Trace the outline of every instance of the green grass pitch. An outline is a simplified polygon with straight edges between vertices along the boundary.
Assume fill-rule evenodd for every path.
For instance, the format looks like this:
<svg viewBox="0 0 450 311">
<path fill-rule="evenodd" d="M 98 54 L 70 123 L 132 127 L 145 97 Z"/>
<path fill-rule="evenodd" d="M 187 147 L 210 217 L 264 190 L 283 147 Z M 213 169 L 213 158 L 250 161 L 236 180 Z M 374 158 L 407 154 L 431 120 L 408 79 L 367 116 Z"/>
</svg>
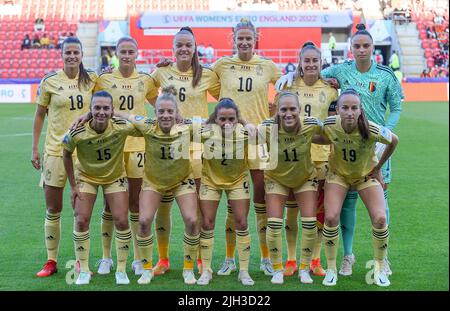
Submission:
<svg viewBox="0 0 450 311">
<path fill-rule="evenodd" d="M 449 103 L 405 103 L 401 119 L 396 131 L 401 141 L 393 158 L 393 181 L 390 187 L 391 233 L 389 253 L 394 273 L 390 278 L 392 285 L 386 289 L 366 284 L 365 279 L 367 273 L 366 262 L 372 259 L 371 232 L 369 218 L 364 206 L 359 201 L 357 211 L 357 225 L 354 248 L 357 260 L 352 277 L 340 277 L 337 287 L 327 288 L 321 285 L 322 278 L 314 277 L 314 285 L 302 285 L 296 277 L 285 278 L 285 285 L 275 286 L 270 283 L 270 278 L 259 271 L 259 251 L 253 206 L 251 207 L 249 220 L 252 237 L 252 248 L 250 272 L 256 283 L 253 287 L 243 287 L 238 282 L 236 273 L 225 277 L 215 276 L 209 287 L 185 286 L 182 280 L 182 238 L 183 226 L 177 206 L 173 206 L 173 230 L 170 248 L 171 270 L 168 274 L 155 278 L 149 286 L 137 286 L 137 277 L 132 274 L 130 267 L 132 258 L 130 253 L 128 268 L 131 285 L 119 287 L 115 285 L 114 274 L 106 276 L 94 275 L 90 285 L 81 287 L 66 284 L 66 276 L 70 280 L 70 269 L 65 267 L 66 263 L 75 258 L 71 236 L 73 219 L 73 214 L 69 199 L 69 186 L 65 191 L 58 273 L 50 278 L 41 279 L 34 276 L 46 259 L 43 232 L 45 209 L 43 191 L 38 187 L 39 173 L 33 169 L 30 163 L 31 147 L 31 133 L 35 107 L 30 104 L 1 104 L 0 109 L 0 236 L 1 245 L 0 258 L 0 291 L 19 290 L 77 290 L 117 290 L 126 291 L 149 290 L 228 290 L 251 291 L 269 290 L 300 291 L 367 290 L 375 291 L 412 290 L 449 290 L 449 244 L 448 157 Z M 91 247 L 90 264 L 91 270 L 96 271 L 95 263 L 101 256 L 100 233 L 100 216 L 103 198 L 99 194 L 91 224 Z M 224 257 L 224 222 L 226 207 L 223 200 L 220 206 L 215 234 L 215 242 L 213 268 L 217 272 Z M 155 246 L 153 255 L 156 263 L 157 255 Z M 341 260 L 341 253 L 338 258 L 338 265 Z M 322 251 L 323 263 L 325 258 Z"/>
</svg>

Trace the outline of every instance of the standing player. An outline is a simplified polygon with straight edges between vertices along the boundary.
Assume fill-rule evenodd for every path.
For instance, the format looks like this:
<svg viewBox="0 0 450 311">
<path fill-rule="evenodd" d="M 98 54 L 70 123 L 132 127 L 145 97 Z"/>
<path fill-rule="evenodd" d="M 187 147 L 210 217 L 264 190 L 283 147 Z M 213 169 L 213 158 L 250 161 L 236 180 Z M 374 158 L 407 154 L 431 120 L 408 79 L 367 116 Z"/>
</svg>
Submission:
<svg viewBox="0 0 450 311">
<path fill-rule="evenodd" d="M 363 108 L 366 113 L 368 119 L 382 126 L 386 126 L 389 130 L 393 130 L 399 121 L 401 110 L 401 103 L 404 97 L 402 88 L 393 72 L 389 67 L 378 64 L 370 59 L 374 50 L 374 46 L 372 37 L 363 24 L 357 24 L 358 31 L 354 33 L 351 39 L 351 50 L 356 60 L 346 61 L 342 64 L 331 66 L 321 72 L 322 76 L 326 78 L 336 78 L 338 81 L 342 90 L 349 88 L 355 89 L 361 97 Z M 344 202 L 340 221 L 343 239 L 344 253 L 344 259 L 339 274 L 344 275 L 352 275 L 352 266 L 355 260 L 352 249 L 356 218 L 356 212 L 357 192 L 353 191 L 349 191 Z M 387 187 L 391 180 L 391 168 L 390 158 L 382 168 L 382 172 L 384 183 L 384 191 L 387 219 L 388 224 L 389 220 L 388 196 Z M 281 89 L 281 87 L 289 78 L 286 76 L 277 83 L 276 89 Z M 388 275 L 392 274 L 389 262 L 386 256 L 386 262 L 384 266 Z M 386 121 L 385 117 L 389 105 L 389 115 Z"/>
<path fill-rule="evenodd" d="M 220 98 L 231 98 L 239 108 L 243 119 L 253 124 L 259 124 L 264 120 L 269 118 L 268 92 L 270 83 L 275 83 L 282 74 L 273 61 L 259 56 L 254 53 L 257 36 L 256 30 L 251 22 L 243 19 L 234 29 L 233 39 L 237 50 L 237 55 L 222 57 L 213 64 L 212 68 L 218 75 L 221 83 Z M 255 147 L 249 146 L 249 167 L 253 184 L 253 199 L 255 208 L 261 255 L 260 269 L 267 275 L 272 275 L 273 271 L 266 242 L 266 233 L 267 221 L 264 186 L 264 175 L 261 169 Z M 229 207 L 226 222 L 226 259 L 222 267 L 218 272 L 219 275 L 227 275 L 236 270 L 234 259 L 235 244 L 236 242 L 232 212 Z"/>
<path fill-rule="evenodd" d="M 119 61 L 119 68 L 112 71 L 101 74 L 98 79 L 96 85 L 95 90 L 104 90 L 108 92 L 112 95 L 114 108 L 117 111 L 125 111 L 137 115 L 146 115 L 145 101 L 154 102 L 157 95 L 157 89 L 152 78 L 147 74 L 136 70 L 135 62 L 138 55 L 138 51 L 137 42 L 132 37 L 123 37 L 117 41 L 116 50 Z M 129 137 L 125 145 L 124 152 L 125 167 L 128 180 L 130 219 L 134 250 L 134 260 L 132 264 L 132 268 L 137 276 L 142 274 L 143 270 L 141 261 L 137 247 L 136 235 L 138 226 L 139 216 L 139 195 L 141 187 L 145 160 L 145 143 L 143 137 Z M 98 274 L 109 274 L 113 263 L 111 256 L 111 248 L 113 232 L 113 218 L 107 202 L 105 202 L 105 208 L 102 214 L 101 226 L 103 255 L 98 270 Z"/>
<path fill-rule="evenodd" d="M 124 168 L 123 149 L 128 135 L 139 136 L 140 134 L 133 125 L 124 120 L 111 118 L 114 111 L 112 103 L 113 99 L 110 94 L 104 91 L 100 91 L 93 94 L 91 102 L 91 108 L 92 120 L 66 134 L 63 141 L 64 148 L 63 155 L 64 164 L 72 190 L 71 199 L 74 210 L 75 221 L 73 231 L 74 246 L 77 261 L 80 265 L 80 272 L 76 281 L 77 285 L 89 284 L 91 276 L 88 263 L 90 250 L 89 225 L 99 185 L 102 186 L 105 198 L 111 209 L 116 229 L 116 236 L 117 270 L 115 275 L 117 284 L 130 284 L 126 272 L 126 265 L 131 237 L 131 232 L 128 222 L 128 204 L 127 181 Z M 74 170 L 72 155 L 76 149 L 78 160 Z"/>
<path fill-rule="evenodd" d="M 398 142 L 398 137 L 386 128 L 369 121 L 365 117 L 360 97 L 354 89 L 346 89 L 339 97 L 337 109 L 338 115 L 327 118 L 324 123 L 323 131 L 328 143 L 333 144 L 329 162 L 330 169 L 327 174 L 325 186 L 325 223 L 323 231 L 325 250 L 327 261 L 327 269 L 323 284 L 327 286 L 335 286 L 337 281 L 336 258 L 339 239 L 339 220 L 343 202 L 349 189 L 357 191 L 368 210 L 372 224 L 372 240 L 375 263 L 374 276 L 375 284 L 379 286 L 390 286 L 387 272 L 384 267 L 388 246 L 389 233 L 382 186 L 381 185 L 382 180 L 380 171 L 382 166 L 392 154 Z M 375 152 L 375 146 L 377 142 L 388 145 L 378 162 Z"/>
<path fill-rule="evenodd" d="M 301 210 L 302 236 L 301 243 L 301 252 L 299 278 L 302 283 L 313 283 L 309 273 L 311 258 L 314 250 L 314 246 L 317 239 L 316 213 L 317 205 L 317 191 L 318 183 L 314 166 L 311 157 L 311 145 L 314 135 L 320 133 L 321 125 L 318 119 L 311 117 L 300 117 L 300 105 L 298 95 L 290 91 L 283 91 L 277 95 L 276 102 L 278 109 L 275 119 L 265 121 L 267 137 L 276 135 L 278 144 L 273 147 L 271 139 L 268 147 L 270 162 L 277 160 L 265 170 L 265 184 L 268 219 L 267 240 L 273 266 L 275 270 L 271 282 L 275 284 L 282 284 L 284 274 L 282 260 L 282 241 L 281 230 L 283 223 L 283 209 L 290 192 L 294 192 L 295 200 Z"/>
<path fill-rule="evenodd" d="M 206 125 L 202 130 L 202 141 L 205 141 L 204 147 L 202 177 L 200 191 L 200 206 L 203 217 L 200 235 L 200 247 L 204 269 L 201 276 L 196 283 L 200 285 L 208 285 L 212 278 L 211 264 L 213 255 L 215 221 L 219 204 L 223 191 L 225 191 L 233 213 L 237 236 L 237 245 L 239 257 L 239 279 L 243 285 L 255 285 L 248 272 L 250 253 L 250 246 L 251 238 L 248 230 L 249 192 L 247 156 L 248 134 L 241 123 L 239 111 L 232 99 L 222 98 L 216 106 L 214 111 L 209 118 Z"/>
<path fill-rule="evenodd" d="M 208 108 L 207 93 L 208 91 L 217 98 L 220 86 L 217 75 L 210 69 L 206 67 L 202 67 L 199 62 L 196 42 L 192 30 L 188 27 L 184 27 L 174 36 L 173 43 L 173 50 L 176 60 L 176 62 L 164 67 L 157 68 L 152 74 L 156 87 L 160 87 L 164 88 L 173 85 L 176 89 L 178 94 L 177 100 L 182 118 L 199 119 L 208 119 Z M 157 244 L 158 248 L 159 260 L 154 270 L 155 275 L 163 274 L 170 269 L 169 254 L 169 244 L 171 229 L 171 203 L 174 197 L 163 197 L 163 202 L 170 202 L 170 204 L 162 204 L 157 212 L 155 220 Z M 191 145 L 190 153 L 194 179 L 199 190 L 202 165 L 201 160 L 201 145 L 195 143 Z M 198 264 L 200 272 L 201 263 L 199 258 Z M 199 222 L 202 218 L 199 214 Z"/>
<path fill-rule="evenodd" d="M 321 65 L 321 51 L 311 42 L 306 42 L 302 47 L 300 54 L 300 61 L 298 67 L 298 74 L 291 87 L 286 89 L 296 92 L 303 107 L 305 117 L 315 117 L 322 121 L 330 115 L 335 114 L 335 102 L 338 96 L 337 90 L 335 89 L 322 79 L 320 75 Z M 323 201 L 323 186 L 327 167 L 328 157 L 330 151 L 329 146 L 318 145 L 313 143 L 311 146 L 311 158 L 317 171 L 317 178 L 319 182 L 318 191 L 317 222 L 317 238 L 310 267 L 314 275 L 324 276 L 325 272 L 321 266 L 320 258 L 323 222 L 324 218 Z M 294 197 L 290 193 L 286 206 L 286 222 L 285 226 L 288 251 L 288 259 L 285 266 L 284 276 L 291 276 L 297 271 L 296 252 L 298 229 L 298 207 Z"/>
<path fill-rule="evenodd" d="M 155 215 L 160 204 L 161 198 L 165 195 L 173 196 L 178 202 L 185 226 L 184 240 L 184 261 L 183 278 L 185 284 L 195 284 L 196 280 L 193 271 L 194 262 L 197 255 L 200 237 L 197 225 L 197 215 L 198 205 L 196 192 L 189 155 L 189 148 L 193 130 L 192 125 L 176 124 L 176 118 L 179 113 L 176 97 L 176 91 L 174 87 L 163 89 L 155 104 L 157 123 L 142 116 L 128 115 L 128 118 L 143 135 L 145 139 L 146 162 L 144 169 L 144 179 L 140 196 L 139 225 L 137 240 L 144 270 L 138 282 L 140 284 L 149 284 L 153 277 L 152 253 L 153 245 L 153 238 L 151 227 Z M 117 115 L 125 117 L 126 113 L 122 112 Z"/>
<path fill-rule="evenodd" d="M 75 37 L 68 37 L 63 41 L 61 49 L 64 65 L 63 69 L 49 74 L 42 79 L 39 87 L 36 111 L 33 127 L 32 152 L 31 162 L 35 169 L 42 170 L 41 183 L 44 189 L 46 204 L 46 212 L 44 229 L 45 233 L 45 243 L 47 250 L 47 261 L 41 271 L 37 273 L 37 277 L 47 277 L 57 272 L 57 261 L 60 238 L 60 217 L 63 205 L 63 192 L 67 177 L 63 164 L 63 148 L 61 142 L 66 131 L 74 120 L 89 109 L 90 101 L 97 76 L 94 72 L 85 69 L 82 62 L 83 51 L 81 42 Z M 48 117 L 48 122 L 44 150 L 43 162 L 41 162 L 38 146 L 46 114 Z"/>
</svg>

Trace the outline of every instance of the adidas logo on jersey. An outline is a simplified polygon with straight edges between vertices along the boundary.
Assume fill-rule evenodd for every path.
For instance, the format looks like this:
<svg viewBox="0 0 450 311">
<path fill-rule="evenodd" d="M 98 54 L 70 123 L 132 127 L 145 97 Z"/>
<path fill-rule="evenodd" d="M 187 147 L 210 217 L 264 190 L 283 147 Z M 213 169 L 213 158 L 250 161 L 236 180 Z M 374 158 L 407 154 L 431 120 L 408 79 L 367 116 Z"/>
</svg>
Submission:
<svg viewBox="0 0 450 311">
<path fill-rule="evenodd" d="M 58 91 L 63 91 L 64 89 L 61 85 L 58 89 Z"/>
<path fill-rule="evenodd" d="M 112 88 L 115 89 L 117 88 L 117 85 L 115 84 L 113 84 Z"/>
</svg>

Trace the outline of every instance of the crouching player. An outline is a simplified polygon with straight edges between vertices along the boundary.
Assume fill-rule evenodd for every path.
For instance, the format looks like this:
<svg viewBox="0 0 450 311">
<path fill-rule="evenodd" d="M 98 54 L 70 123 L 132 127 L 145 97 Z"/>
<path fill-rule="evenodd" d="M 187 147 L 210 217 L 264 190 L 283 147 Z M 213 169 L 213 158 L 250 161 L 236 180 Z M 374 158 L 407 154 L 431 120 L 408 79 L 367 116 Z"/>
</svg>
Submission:
<svg viewBox="0 0 450 311">
<path fill-rule="evenodd" d="M 63 139 L 63 160 L 71 187 L 71 199 L 75 218 L 73 235 L 76 259 L 80 264 L 80 272 L 76 281 L 77 285 L 89 284 L 91 276 L 88 263 L 90 247 L 89 225 L 99 185 L 103 187 L 104 196 L 110 207 L 114 221 L 116 230 L 117 271 L 115 275 L 117 284 L 130 284 L 126 272 L 126 265 L 131 237 L 131 233 L 128 221 L 128 202 L 127 181 L 124 168 L 123 149 L 127 136 L 141 136 L 134 126 L 125 120 L 113 118 L 113 99 L 107 91 L 100 91 L 93 94 L 91 104 L 92 119 L 83 125 L 68 132 Z M 78 160 L 74 168 L 72 154 L 76 149 Z"/>
<path fill-rule="evenodd" d="M 390 285 L 384 265 L 388 247 L 389 233 L 386 217 L 384 198 L 380 169 L 394 151 L 398 142 L 398 137 L 386 128 L 367 120 L 362 109 L 361 98 L 354 89 L 346 89 L 339 97 L 337 107 L 338 116 L 328 117 L 324 122 L 323 131 L 327 141 L 333 145 L 329 161 L 330 167 L 326 177 L 324 202 L 325 208 L 325 223 L 323 231 L 323 235 L 328 267 L 323 284 L 329 286 L 336 285 L 337 277 L 336 260 L 339 238 L 339 221 L 343 202 L 348 190 L 354 190 L 358 192 L 369 213 L 372 224 L 372 239 L 375 263 L 374 278 L 375 284 L 379 286 L 386 286 Z M 377 142 L 387 145 L 379 161 L 375 154 L 375 146 Z"/>
</svg>

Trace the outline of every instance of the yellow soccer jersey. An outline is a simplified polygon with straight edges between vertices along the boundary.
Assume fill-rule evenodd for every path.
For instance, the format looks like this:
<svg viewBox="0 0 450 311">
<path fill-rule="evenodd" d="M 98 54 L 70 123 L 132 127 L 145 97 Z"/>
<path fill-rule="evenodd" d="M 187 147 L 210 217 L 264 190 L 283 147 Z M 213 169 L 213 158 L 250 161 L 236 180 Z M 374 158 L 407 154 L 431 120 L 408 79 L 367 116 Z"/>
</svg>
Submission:
<svg viewBox="0 0 450 311">
<path fill-rule="evenodd" d="M 191 68 L 186 72 L 182 72 L 178 70 L 176 63 L 174 63 L 170 66 L 157 68 L 151 75 L 155 82 L 156 87 L 161 87 L 163 88 L 172 85 L 175 87 L 178 93 L 177 98 L 181 116 L 185 118 L 189 118 L 200 117 L 204 119 L 208 118 L 208 110 L 207 91 L 209 91 L 212 96 L 217 97 L 219 96 L 220 86 L 219 80 L 216 73 L 209 68 L 203 67 L 202 76 L 198 84 L 195 88 L 192 87 L 193 73 Z"/>
<path fill-rule="evenodd" d="M 248 133 L 241 124 L 237 124 L 233 135 L 223 137 L 221 127 L 215 124 L 211 124 L 200 129 L 204 148 L 203 157 L 202 176 L 201 180 L 204 184 L 221 189 L 232 189 L 242 185 L 243 180 L 247 177 L 248 173 L 247 159 Z"/>
<path fill-rule="evenodd" d="M 352 133 L 347 134 L 342 127 L 340 116 L 332 116 L 327 118 L 324 122 L 323 132 L 333 145 L 329 161 L 330 170 L 344 177 L 357 179 L 364 177 L 375 167 L 378 162 L 375 152 L 375 143 L 380 142 L 384 144 L 390 144 L 392 141 L 392 134 L 387 128 L 379 126 L 373 122 L 369 121 L 369 138 L 365 141 L 361 136 L 357 128 Z"/>
<path fill-rule="evenodd" d="M 299 76 L 293 83 L 291 87 L 286 90 L 297 92 L 303 114 L 308 117 L 314 117 L 322 121 L 328 117 L 328 113 L 330 109 L 330 105 L 338 99 L 338 91 L 320 79 L 312 86 L 306 85 L 303 79 Z M 311 156 L 313 161 L 328 161 L 330 150 L 330 146 L 313 144 L 311 146 Z"/>
<path fill-rule="evenodd" d="M 310 177 L 314 170 L 314 166 L 312 161 L 310 152 L 313 135 L 321 133 L 321 124 L 319 120 L 312 117 L 300 117 L 301 127 L 300 131 L 296 134 L 285 132 L 282 127 L 278 124 L 278 146 L 272 146 L 269 140 L 268 148 L 270 161 L 277 161 L 276 168 L 265 170 L 266 176 L 289 188 L 296 188 L 301 186 Z M 274 129 L 270 126 L 274 124 L 273 119 L 269 119 L 262 124 L 266 126 L 266 138 L 277 133 L 270 133 Z"/>
<path fill-rule="evenodd" d="M 249 61 L 243 62 L 236 55 L 231 57 L 223 57 L 218 60 L 212 65 L 212 69 L 216 72 L 219 77 L 221 85 L 220 94 L 221 98 L 227 97 L 233 99 L 239 108 L 242 116 L 245 120 L 254 124 L 259 124 L 270 116 L 268 102 L 268 97 L 269 83 L 275 83 L 282 74 L 280 70 L 273 61 L 259 56 L 255 54 Z"/>
<path fill-rule="evenodd" d="M 147 112 L 144 106 L 146 99 L 149 100 L 157 96 L 158 93 L 153 80 L 150 75 L 142 72 L 135 70 L 131 76 L 127 78 L 123 77 L 119 70 L 115 69 L 112 73 L 104 73 L 99 76 L 96 84 L 95 91 L 104 90 L 110 93 L 113 98 L 114 109 L 120 111 L 124 111 L 131 114 L 140 115 L 146 115 Z M 144 138 L 129 137 L 125 145 L 124 152 L 134 152 L 143 151 L 145 148 Z"/>
<path fill-rule="evenodd" d="M 47 108 L 48 114 L 48 118 L 45 145 L 45 153 L 54 156 L 62 156 L 63 147 L 61 143 L 66 132 L 74 120 L 89 111 L 92 94 L 97 76 L 93 71 L 88 71 L 89 76 L 93 82 L 85 88 L 82 84 L 78 89 L 78 75 L 73 79 L 69 79 L 63 70 L 59 70 L 54 73 L 49 74 L 42 79 L 38 91 L 37 104 Z"/>
<path fill-rule="evenodd" d="M 130 115 L 128 120 L 141 132 L 145 140 L 145 153 L 146 161 L 144 167 L 145 178 L 149 181 L 156 190 L 163 192 L 172 189 L 178 185 L 190 175 L 192 171 L 189 154 L 190 141 L 192 140 L 192 124 L 175 124 L 172 128 L 169 134 L 163 133 L 159 127 L 158 123 L 154 120 L 141 116 Z"/>
<path fill-rule="evenodd" d="M 107 129 L 102 133 L 98 133 L 90 127 L 89 122 L 85 123 L 85 125 L 76 129 L 72 130 L 64 136 L 63 142 L 64 148 L 71 152 L 77 151 L 78 160 L 75 165 L 78 177 L 80 180 L 98 184 L 108 184 L 112 183 L 118 179 L 126 176 L 123 157 L 123 149 L 128 135 L 141 136 L 141 135 L 132 124 L 123 119 L 112 118 L 109 122 Z"/>
</svg>

